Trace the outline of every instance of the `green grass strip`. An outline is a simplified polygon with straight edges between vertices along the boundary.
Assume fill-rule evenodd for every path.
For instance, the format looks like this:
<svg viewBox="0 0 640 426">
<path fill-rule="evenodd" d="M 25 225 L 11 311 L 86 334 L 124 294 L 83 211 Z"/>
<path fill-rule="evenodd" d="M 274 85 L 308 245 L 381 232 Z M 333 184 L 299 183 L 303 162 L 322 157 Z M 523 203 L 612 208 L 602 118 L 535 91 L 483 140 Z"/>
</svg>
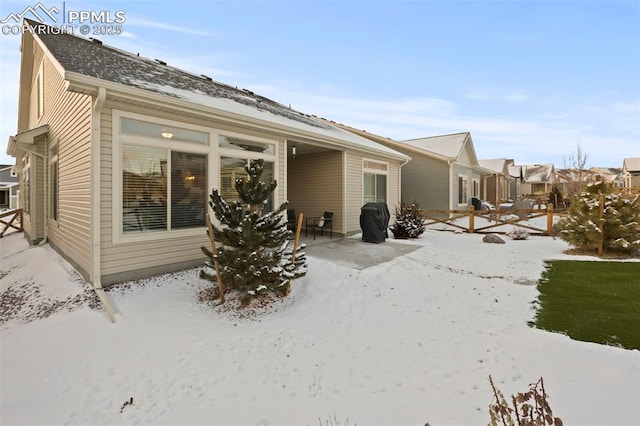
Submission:
<svg viewBox="0 0 640 426">
<path fill-rule="evenodd" d="M 629 349 L 640 349 L 640 262 L 617 262 L 554 260 L 545 262 L 546 269 L 538 283 L 539 297 L 539 306 L 535 321 L 531 324 L 540 329 L 567 334 L 571 339 L 623 347 Z"/>
</svg>

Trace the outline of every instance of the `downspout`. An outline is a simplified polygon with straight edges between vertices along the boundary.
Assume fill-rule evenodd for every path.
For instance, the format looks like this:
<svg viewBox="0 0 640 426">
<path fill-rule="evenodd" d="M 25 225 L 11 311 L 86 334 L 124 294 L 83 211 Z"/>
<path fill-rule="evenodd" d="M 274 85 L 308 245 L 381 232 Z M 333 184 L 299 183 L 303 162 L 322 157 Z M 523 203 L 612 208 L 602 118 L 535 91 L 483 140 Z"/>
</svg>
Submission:
<svg viewBox="0 0 640 426">
<path fill-rule="evenodd" d="M 101 213 L 101 195 L 100 168 L 101 164 L 100 160 L 101 140 L 100 134 L 101 126 L 101 114 L 102 108 L 106 99 L 106 89 L 103 87 L 98 87 L 97 95 L 92 107 L 91 152 L 91 222 L 92 226 L 91 231 L 92 238 L 91 257 L 91 272 L 90 276 L 94 291 L 98 297 L 112 322 L 116 321 L 115 315 L 116 311 L 113 305 L 106 294 L 101 284 L 101 237 L 100 233 Z"/>
</svg>

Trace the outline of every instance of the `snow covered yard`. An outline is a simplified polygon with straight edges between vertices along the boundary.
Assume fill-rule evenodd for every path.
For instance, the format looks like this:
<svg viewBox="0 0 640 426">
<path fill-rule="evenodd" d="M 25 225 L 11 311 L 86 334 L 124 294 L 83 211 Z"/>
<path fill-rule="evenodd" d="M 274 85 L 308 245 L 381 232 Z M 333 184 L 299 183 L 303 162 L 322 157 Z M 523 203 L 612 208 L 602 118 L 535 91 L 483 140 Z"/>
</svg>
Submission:
<svg viewBox="0 0 640 426">
<path fill-rule="evenodd" d="M 161 424 L 314 425 L 335 415 L 340 423 L 409 425 L 486 424 L 492 395 L 488 380 L 490 373 L 505 395 L 524 390 L 542 375 L 552 409 L 567 424 L 640 425 L 640 352 L 582 342 L 528 327 L 537 293 L 535 284 L 543 269 L 543 259 L 574 258 L 561 254 L 567 243 L 547 237 L 532 237 L 524 242 L 506 239 L 506 245 L 482 244 L 482 236 L 429 230 L 413 243 L 425 246 L 390 262 L 359 271 L 309 256 L 309 275 L 293 283 L 291 296 L 275 304 L 270 310 L 240 317 L 227 310 L 209 308 L 196 301 L 198 292 L 210 283 L 199 280 L 197 269 L 163 276 L 108 292 L 120 312 L 117 323 L 111 324 L 103 312 L 89 308 L 92 301 L 71 268 L 49 247 L 28 248 L 20 235 L 11 235 L 1 240 L 0 286 L 4 296 L 9 288 L 33 295 L 15 318 L 1 325 L 1 391 L 0 420 L 1 424 Z M 32 320 L 42 301 L 64 300 L 48 318 Z"/>
</svg>

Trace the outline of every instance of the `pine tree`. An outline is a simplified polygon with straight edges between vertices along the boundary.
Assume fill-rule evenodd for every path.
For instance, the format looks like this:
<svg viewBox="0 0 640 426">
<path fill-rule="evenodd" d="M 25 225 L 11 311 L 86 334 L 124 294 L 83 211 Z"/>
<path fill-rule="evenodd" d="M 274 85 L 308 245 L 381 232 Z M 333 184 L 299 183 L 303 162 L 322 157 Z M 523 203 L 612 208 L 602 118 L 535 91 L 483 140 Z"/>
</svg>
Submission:
<svg viewBox="0 0 640 426">
<path fill-rule="evenodd" d="M 603 234 L 603 247 L 605 251 L 612 251 L 632 253 L 640 249 L 640 199 L 639 195 L 631 196 L 615 193 L 611 185 L 602 181 L 589 184 L 584 192 L 573 200 L 569 212 L 569 216 L 558 223 L 560 231 L 559 237 L 577 248 L 593 251 L 597 250 Z M 600 194 L 604 197 L 603 216 L 600 220 Z M 603 230 L 599 229 L 602 222 Z"/>
<path fill-rule="evenodd" d="M 303 252 L 297 252 L 295 262 L 292 262 L 292 250 L 289 245 L 293 233 L 288 230 L 282 216 L 287 207 L 286 202 L 273 211 L 263 212 L 263 207 L 277 186 L 277 182 L 266 183 L 260 180 L 263 170 L 263 159 L 251 161 L 245 168 L 248 178 L 240 178 L 235 181 L 235 188 L 241 200 L 228 202 L 222 197 L 217 189 L 212 190 L 209 203 L 222 227 L 212 226 L 217 245 L 217 259 L 219 263 L 222 281 L 225 287 L 240 292 L 241 304 L 248 304 L 253 298 L 272 293 L 285 296 L 289 293 L 291 280 L 304 276 L 307 268 L 306 257 Z M 201 276 L 215 282 L 217 276 L 208 268 L 201 271 Z M 213 265 L 214 258 L 213 253 L 204 245 L 202 249 Z"/>
</svg>

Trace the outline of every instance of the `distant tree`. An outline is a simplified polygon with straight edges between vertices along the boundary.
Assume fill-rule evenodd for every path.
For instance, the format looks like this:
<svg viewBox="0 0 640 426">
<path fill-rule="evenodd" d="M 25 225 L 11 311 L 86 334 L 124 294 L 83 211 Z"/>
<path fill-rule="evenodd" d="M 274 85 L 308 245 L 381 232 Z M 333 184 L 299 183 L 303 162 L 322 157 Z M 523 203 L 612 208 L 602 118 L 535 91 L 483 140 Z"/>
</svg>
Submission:
<svg viewBox="0 0 640 426">
<path fill-rule="evenodd" d="M 292 251 L 289 247 L 292 232 L 286 229 L 286 222 L 282 218 L 282 213 L 287 209 L 287 202 L 273 211 L 263 212 L 263 207 L 277 186 L 277 182 L 266 183 L 260 180 L 263 170 L 263 160 L 252 160 L 245 168 L 248 178 L 240 178 L 235 181 L 235 188 L 241 200 L 228 203 L 215 188 L 211 191 L 209 203 L 222 227 L 214 227 L 214 236 L 218 243 L 216 256 L 220 266 L 222 281 L 225 287 L 239 291 L 242 304 L 247 304 L 254 298 L 271 293 L 284 296 L 289 293 L 291 280 L 298 278 L 306 274 L 306 257 L 303 252 L 298 252 L 292 262 Z M 215 282 L 217 278 L 208 267 L 202 270 L 201 276 Z M 210 261 L 210 265 L 214 263 L 214 254 L 206 247 L 201 248 Z"/>
<path fill-rule="evenodd" d="M 589 157 L 582 147 L 579 141 L 576 146 L 576 151 L 563 158 L 563 167 L 566 172 L 565 190 L 568 197 L 572 198 L 582 193 L 590 175 L 586 165 Z"/>
</svg>

